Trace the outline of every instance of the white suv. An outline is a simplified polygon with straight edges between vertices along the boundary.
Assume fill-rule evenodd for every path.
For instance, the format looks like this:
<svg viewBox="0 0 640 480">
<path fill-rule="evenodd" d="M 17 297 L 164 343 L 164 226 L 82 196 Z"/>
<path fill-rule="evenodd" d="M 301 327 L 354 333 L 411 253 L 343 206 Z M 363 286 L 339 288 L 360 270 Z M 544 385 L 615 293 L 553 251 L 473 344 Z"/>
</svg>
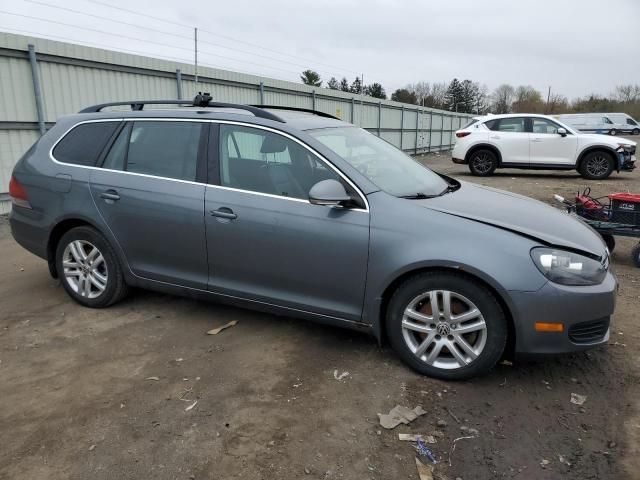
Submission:
<svg viewBox="0 0 640 480">
<path fill-rule="evenodd" d="M 506 114 L 477 117 L 463 129 L 456 131 L 456 143 L 452 153 L 453 163 L 468 164 L 472 174 L 482 176 L 491 175 L 498 168 L 552 169 L 563 170 L 575 169 L 586 179 L 605 179 L 614 171 L 632 171 L 635 167 L 635 157 L 636 143 L 629 140 L 594 134 L 583 134 L 549 116 L 530 114 Z"/>
</svg>

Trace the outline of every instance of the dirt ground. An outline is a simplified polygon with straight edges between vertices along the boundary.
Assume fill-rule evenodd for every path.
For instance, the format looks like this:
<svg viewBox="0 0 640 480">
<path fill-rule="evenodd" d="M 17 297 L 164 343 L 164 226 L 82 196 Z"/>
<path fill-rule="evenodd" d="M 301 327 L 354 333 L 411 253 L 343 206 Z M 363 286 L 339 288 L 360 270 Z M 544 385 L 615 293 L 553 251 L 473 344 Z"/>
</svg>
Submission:
<svg viewBox="0 0 640 480">
<path fill-rule="evenodd" d="M 151 292 L 136 291 L 123 302 L 107 310 L 89 310 L 72 303 L 56 280 L 49 278 L 46 265 L 13 242 L 5 217 L 0 226 L 0 479 L 295 479 L 417 479 L 411 443 L 398 441 L 398 433 L 435 434 L 437 443 L 430 445 L 438 461 L 433 472 L 436 479 L 639 479 L 640 405 L 639 369 L 640 273 L 629 258 L 633 240 L 619 238 L 612 262 L 621 284 L 609 347 L 586 353 L 498 366 L 489 376 L 466 382 L 444 382 L 418 376 L 403 365 L 388 347 L 379 348 L 373 338 L 354 332 Z M 553 193 L 569 195 L 588 184 L 596 195 L 625 190 L 640 192 L 640 172 L 623 173 L 601 182 L 586 182 L 573 172 L 554 173 L 505 170 L 482 181 L 470 176 L 466 167 L 452 164 L 447 154 L 421 157 L 430 167 L 455 177 L 521 193 L 551 203 Z M 427 414 L 390 432 L 380 428 L 377 415 L 397 405 L 423 406 Z M 239 324 L 214 337 L 204 332 L 233 319 Z M 572 393 L 588 396 L 582 407 L 569 402 Z M 333 372 L 349 374 L 336 381 Z"/>
</svg>

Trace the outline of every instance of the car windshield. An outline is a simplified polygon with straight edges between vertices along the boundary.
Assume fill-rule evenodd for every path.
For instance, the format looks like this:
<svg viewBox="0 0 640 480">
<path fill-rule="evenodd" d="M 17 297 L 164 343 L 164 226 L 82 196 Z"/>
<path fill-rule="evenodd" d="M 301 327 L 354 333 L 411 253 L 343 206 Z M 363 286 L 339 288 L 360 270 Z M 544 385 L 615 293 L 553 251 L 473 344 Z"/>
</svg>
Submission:
<svg viewBox="0 0 640 480">
<path fill-rule="evenodd" d="M 450 186 L 444 179 L 387 142 L 361 128 L 355 127 L 330 128 L 307 131 L 308 133 L 345 160 L 382 190 L 394 196 L 417 198 L 435 196 L 440 195 L 447 191 Z"/>
</svg>

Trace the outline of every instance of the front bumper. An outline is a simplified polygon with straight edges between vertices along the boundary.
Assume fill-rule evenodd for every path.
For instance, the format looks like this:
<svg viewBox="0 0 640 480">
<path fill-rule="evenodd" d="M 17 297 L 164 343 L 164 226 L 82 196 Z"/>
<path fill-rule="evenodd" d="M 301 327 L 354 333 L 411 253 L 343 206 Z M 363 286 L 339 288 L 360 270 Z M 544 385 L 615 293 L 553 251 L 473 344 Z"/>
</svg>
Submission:
<svg viewBox="0 0 640 480">
<path fill-rule="evenodd" d="M 457 157 L 452 157 L 452 159 L 453 163 L 460 164 L 466 164 L 468 163 L 465 159 L 455 158 Z"/>
<path fill-rule="evenodd" d="M 600 285 L 575 287 L 559 285 L 549 282 L 536 292 L 509 292 L 513 305 L 513 312 L 516 334 L 515 353 L 525 355 L 553 354 L 577 352 L 608 343 L 609 337 L 609 320 L 615 308 L 617 289 L 617 280 L 610 271 Z M 562 323 L 564 327 L 562 332 L 539 332 L 534 329 L 535 322 L 554 323 Z"/>
</svg>

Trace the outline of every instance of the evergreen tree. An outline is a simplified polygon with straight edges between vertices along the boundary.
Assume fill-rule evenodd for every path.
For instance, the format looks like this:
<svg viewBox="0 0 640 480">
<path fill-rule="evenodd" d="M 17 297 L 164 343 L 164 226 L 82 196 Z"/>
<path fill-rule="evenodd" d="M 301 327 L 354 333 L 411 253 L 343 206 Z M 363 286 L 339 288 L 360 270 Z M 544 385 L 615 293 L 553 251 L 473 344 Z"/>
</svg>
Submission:
<svg viewBox="0 0 640 480">
<path fill-rule="evenodd" d="M 356 77 L 349 87 L 349 91 L 352 93 L 358 94 L 362 93 L 362 85 L 361 81 L 359 77 Z"/>
<path fill-rule="evenodd" d="M 302 82 L 307 85 L 313 86 L 320 87 L 322 83 L 320 75 L 316 72 L 312 70 L 305 70 L 300 77 Z"/>
<path fill-rule="evenodd" d="M 327 88 L 334 90 L 338 90 L 340 89 L 340 85 L 336 78 L 335 77 L 331 77 L 331 78 L 327 83 Z"/>
<path fill-rule="evenodd" d="M 345 78 L 347 77 L 343 77 L 343 78 L 340 82 L 340 84 L 339 89 L 344 92 L 349 92 L 350 90 L 349 84 L 347 79 Z"/>
<path fill-rule="evenodd" d="M 384 89 L 381 84 L 377 83 L 373 83 L 365 88 L 365 94 L 375 98 L 383 99 L 387 99 L 386 93 Z"/>
</svg>

